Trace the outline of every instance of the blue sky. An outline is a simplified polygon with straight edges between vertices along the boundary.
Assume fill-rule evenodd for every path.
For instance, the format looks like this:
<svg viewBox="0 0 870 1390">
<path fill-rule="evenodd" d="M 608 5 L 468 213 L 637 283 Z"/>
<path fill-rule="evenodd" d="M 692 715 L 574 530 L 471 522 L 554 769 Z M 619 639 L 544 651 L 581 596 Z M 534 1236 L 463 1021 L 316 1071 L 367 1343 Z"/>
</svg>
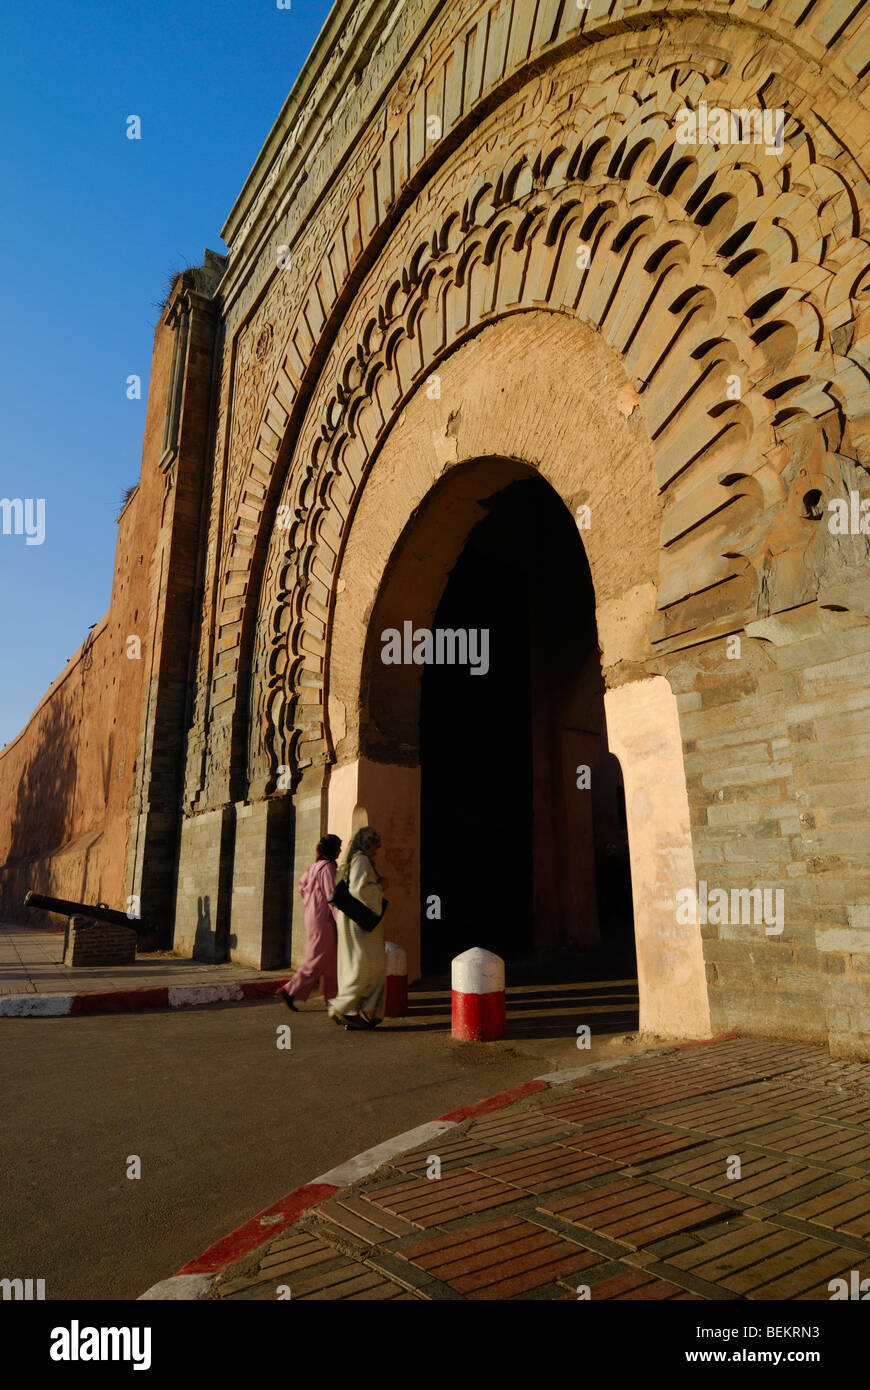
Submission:
<svg viewBox="0 0 870 1390">
<path fill-rule="evenodd" d="M 24 535 L 0 535 L 0 746 L 15 736 L 62 667 L 109 605 L 121 493 L 138 480 L 153 332 L 169 273 L 186 263 L 199 264 L 205 246 L 222 252 L 221 227 L 330 10 L 328 0 L 293 0 L 289 12 L 270 0 L 79 1 L 75 4 L 50 2 L 6 8 L 3 24 L 4 71 L 0 91 L 0 171 L 4 210 L 0 233 L 2 308 L 0 339 L 0 498 L 45 498 L 45 540 L 28 547 Z M 133 372 L 142 376 L 142 400 L 127 400 L 125 381 Z M 128 115 L 141 117 L 142 140 L 126 139 Z"/>
</svg>

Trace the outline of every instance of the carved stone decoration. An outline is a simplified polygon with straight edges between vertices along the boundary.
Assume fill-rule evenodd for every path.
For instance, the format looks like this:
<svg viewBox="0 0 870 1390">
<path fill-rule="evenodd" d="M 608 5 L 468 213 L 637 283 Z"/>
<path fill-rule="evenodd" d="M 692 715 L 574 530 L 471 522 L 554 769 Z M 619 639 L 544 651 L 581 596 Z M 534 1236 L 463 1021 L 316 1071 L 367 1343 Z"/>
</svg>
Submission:
<svg viewBox="0 0 870 1390">
<path fill-rule="evenodd" d="M 257 337 L 255 345 L 254 354 L 258 362 L 262 363 L 268 354 L 273 335 L 272 325 L 267 323 L 260 330 Z"/>
<path fill-rule="evenodd" d="M 331 561 L 373 448 L 396 414 L 398 400 L 475 326 L 534 303 L 593 322 L 625 358 L 644 417 L 656 440 L 665 516 L 656 639 L 662 652 L 715 635 L 727 592 L 730 624 L 807 590 L 799 558 L 821 533 L 787 467 L 797 419 L 837 419 L 843 438 L 824 428 L 829 457 L 821 472 L 842 495 L 844 472 L 866 464 L 868 444 L 865 175 L 854 159 L 865 126 L 867 15 L 829 32 L 814 6 L 796 11 L 790 0 L 737 0 L 708 17 L 687 14 L 680 0 L 626 1 L 621 22 L 607 5 L 528 7 L 516 0 L 467 0 L 434 10 L 423 1 L 394 8 L 365 65 L 351 83 L 336 81 L 342 57 L 323 69 L 266 177 L 240 211 L 232 236 L 217 443 L 227 474 L 212 499 L 207 585 L 217 622 L 198 653 L 196 713 L 189 740 L 187 797 L 200 808 L 226 803 L 229 769 L 247 761 L 251 787 L 270 787 L 292 741 L 295 768 L 326 756 L 322 702 Z M 777 157 L 754 145 L 680 146 L 674 139 L 676 112 L 701 101 L 728 107 L 786 108 L 786 150 Z M 277 508 L 299 493 L 298 469 L 315 467 L 306 531 L 291 553 L 273 535 Z M 273 644 L 284 643 L 302 673 L 291 701 L 260 681 Z M 587 237 L 604 302 L 588 277 L 565 297 L 579 237 Z M 294 574 L 280 569 L 275 547 L 308 583 L 303 626 L 287 627 Z M 445 119 L 445 140 L 422 140 L 420 119 L 435 111 Z M 776 533 L 777 507 L 792 518 L 788 535 Z M 726 398 L 727 378 L 741 377 L 740 399 Z M 261 360 L 256 349 L 267 322 L 274 331 Z M 280 244 L 292 248 L 289 267 L 275 266 Z M 277 602 L 285 616 L 274 624 L 269 606 Z"/>
<path fill-rule="evenodd" d="M 843 475 L 838 453 L 847 435 L 857 464 L 867 467 L 870 400 L 866 372 L 845 352 L 834 352 L 830 334 L 856 312 L 848 290 L 861 282 L 868 247 L 840 170 L 812 157 L 813 140 L 801 122 L 790 120 L 788 150 L 776 161 L 750 147 L 682 147 L 666 138 L 687 96 L 670 71 L 657 77 L 636 70 L 615 111 L 610 83 L 584 85 L 582 101 L 539 142 L 533 101 L 526 122 L 486 122 L 434 181 L 425 204 L 407 214 L 353 303 L 308 407 L 280 500 L 298 515 L 292 566 L 283 562 L 287 537 L 273 533 L 263 580 L 252 665 L 249 770 L 252 783 L 268 789 L 280 764 L 302 768 L 325 756 L 323 691 L 327 616 L 338 545 L 370 458 L 409 394 L 468 333 L 500 316 L 543 305 L 595 325 L 625 363 L 655 448 L 663 509 L 658 609 L 653 639 L 662 652 L 699 642 L 767 613 L 806 601 L 830 569 L 808 561 L 821 533 L 802 501 L 807 493 L 836 490 Z M 686 55 L 684 87 L 696 93 L 706 90 Z M 567 71 L 554 82 L 551 104 L 572 85 Z M 719 81 L 709 101 L 727 102 Z M 588 265 L 576 252 L 589 247 Z"/>
</svg>

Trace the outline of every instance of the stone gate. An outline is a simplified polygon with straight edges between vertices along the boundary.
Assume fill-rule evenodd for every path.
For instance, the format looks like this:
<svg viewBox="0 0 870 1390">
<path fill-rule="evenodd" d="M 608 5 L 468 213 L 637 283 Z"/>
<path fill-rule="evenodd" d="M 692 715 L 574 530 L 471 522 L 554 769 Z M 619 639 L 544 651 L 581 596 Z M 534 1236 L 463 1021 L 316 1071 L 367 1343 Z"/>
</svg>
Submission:
<svg viewBox="0 0 870 1390">
<path fill-rule="evenodd" d="M 834 1055 L 870 1056 L 870 571 L 870 280 L 867 179 L 870 14 L 862 4 L 774 0 L 588 0 L 338 0 L 221 233 L 230 252 L 178 277 L 157 330 L 141 483 L 122 518 L 113 606 L 99 637 L 102 670 L 123 670 L 126 754 L 110 815 L 71 800 L 58 844 L 39 843 L 22 785 L 36 795 L 38 750 L 70 702 L 56 690 L 0 761 L 13 827 L 3 882 L 5 906 L 28 865 L 45 891 L 73 872 L 160 919 L 176 950 L 270 967 L 286 963 L 305 939 L 294 886 L 321 833 L 373 822 L 383 836 L 393 935 L 419 974 L 426 856 L 425 674 L 416 664 L 384 665 L 382 632 L 435 627 L 448 580 L 507 492 L 526 499 L 511 524 L 534 633 L 550 632 L 548 652 L 529 658 L 534 787 L 511 810 L 533 828 L 535 941 L 582 940 L 591 817 L 573 772 L 588 763 L 594 783 L 602 746 L 619 760 L 630 858 L 642 1028 L 662 1036 L 699 1037 L 728 1028 L 827 1041 Z M 456 726 L 455 793 L 501 827 L 500 796 L 480 784 L 460 721 Z M 80 694 L 98 743 L 116 706 Z M 576 597 L 582 661 L 559 648 Z M 132 672 L 122 643 L 141 631 L 144 658 Z M 766 891 L 783 909 L 775 921 L 754 910 Z"/>
</svg>

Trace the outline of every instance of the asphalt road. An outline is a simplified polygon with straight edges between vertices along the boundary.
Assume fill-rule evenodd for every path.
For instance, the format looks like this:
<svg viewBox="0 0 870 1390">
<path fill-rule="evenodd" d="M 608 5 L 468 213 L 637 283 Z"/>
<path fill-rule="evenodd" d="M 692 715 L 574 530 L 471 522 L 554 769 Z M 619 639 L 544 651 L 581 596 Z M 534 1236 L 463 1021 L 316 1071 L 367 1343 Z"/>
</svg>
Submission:
<svg viewBox="0 0 870 1390">
<path fill-rule="evenodd" d="M 637 995 L 611 985 L 591 1003 L 580 986 L 526 991 L 512 1010 L 521 1022 L 504 1041 L 487 1045 L 455 1044 L 449 1037 L 449 995 L 413 995 L 409 1018 L 388 1021 L 374 1034 L 345 1033 L 327 1019 L 320 1000 L 311 1000 L 294 1016 L 275 1000 L 146 1014 L 0 1020 L 0 1090 L 3 1100 L 0 1134 L 0 1277 L 44 1278 L 47 1299 L 132 1299 L 289 1191 L 377 1143 L 451 1110 L 560 1067 L 574 1067 L 593 1058 L 576 1050 L 575 1026 L 603 1007 L 611 1034 L 623 1026 L 623 1004 Z M 278 1024 L 291 1024 L 293 1045 L 286 1051 L 276 1046 Z M 141 1158 L 141 1179 L 127 1178 L 128 1158 Z"/>
</svg>

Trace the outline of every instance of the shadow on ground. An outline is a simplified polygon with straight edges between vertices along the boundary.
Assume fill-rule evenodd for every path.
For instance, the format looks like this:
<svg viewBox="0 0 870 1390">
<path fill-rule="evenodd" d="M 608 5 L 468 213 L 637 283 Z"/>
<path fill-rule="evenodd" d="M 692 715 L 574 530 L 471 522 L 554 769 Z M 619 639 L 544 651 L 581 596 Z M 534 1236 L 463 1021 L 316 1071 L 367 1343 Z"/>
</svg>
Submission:
<svg viewBox="0 0 870 1390">
<path fill-rule="evenodd" d="M 634 1032 L 638 1030 L 638 993 L 634 957 L 626 950 L 601 948 L 593 951 L 561 950 L 506 964 L 506 1001 L 507 1025 L 504 1038 L 521 1040 L 573 1036 L 581 1025 L 589 1025 L 595 1035 Z M 407 1021 L 389 1020 L 389 1030 L 449 1031 L 451 1022 L 451 995 L 449 974 L 418 981 L 410 988 Z"/>
</svg>

